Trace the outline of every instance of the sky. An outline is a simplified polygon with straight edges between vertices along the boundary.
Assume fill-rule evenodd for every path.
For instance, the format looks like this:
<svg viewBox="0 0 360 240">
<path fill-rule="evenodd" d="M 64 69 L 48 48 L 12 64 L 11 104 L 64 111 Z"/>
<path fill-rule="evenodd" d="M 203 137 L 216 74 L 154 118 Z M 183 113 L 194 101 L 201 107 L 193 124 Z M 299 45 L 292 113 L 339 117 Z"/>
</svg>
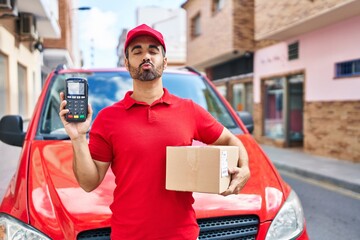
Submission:
<svg viewBox="0 0 360 240">
<path fill-rule="evenodd" d="M 82 52 L 84 63 L 84 68 L 93 68 L 116 67 L 117 60 L 116 47 L 118 43 L 118 39 L 121 33 L 124 28 L 130 29 L 136 26 L 136 10 L 138 7 L 157 6 L 167 8 L 178 8 L 187 0 L 78 0 L 74 2 L 75 7 L 91 7 L 91 9 L 86 11 L 77 11 L 78 31 L 79 48 Z"/>
</svg>

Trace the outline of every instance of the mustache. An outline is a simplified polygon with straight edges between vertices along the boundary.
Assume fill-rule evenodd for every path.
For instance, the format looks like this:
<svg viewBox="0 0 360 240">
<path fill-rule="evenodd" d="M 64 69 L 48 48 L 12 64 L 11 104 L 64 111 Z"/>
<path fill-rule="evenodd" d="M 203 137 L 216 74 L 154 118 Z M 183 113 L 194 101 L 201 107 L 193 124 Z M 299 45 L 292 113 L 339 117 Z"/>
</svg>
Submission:
<svg viewBox="0 0 360 240">
<path fill-rule="evenodd" d="M 139 68 L 141 68 L 141 66 L 145 64 L 150 64 L 153 68 L 154 66 L 150 61 L 150 59 L 145 60 L 144 58 L 143 62 L 139 65 Z"/>
</svg>

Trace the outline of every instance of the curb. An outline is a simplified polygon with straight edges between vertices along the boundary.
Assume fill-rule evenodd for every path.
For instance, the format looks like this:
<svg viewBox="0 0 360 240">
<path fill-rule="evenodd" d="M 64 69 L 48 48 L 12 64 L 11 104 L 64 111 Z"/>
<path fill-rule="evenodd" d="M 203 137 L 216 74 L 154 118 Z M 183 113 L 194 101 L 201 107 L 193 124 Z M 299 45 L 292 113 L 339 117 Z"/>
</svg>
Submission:
<svg viewBox="0 0 360 240">
<path fill-rule="evenodd" d="M 360 194 L 360 185 L 350 182 L 335 178 L 331 177 L 325 175 L 310 171 L 294 167 L 278 163 L 274 163 L 277 169 L 282 170 L 299 175 L 300 176 L 309 178 L 329 183 L 336 186 L 349 190 Z"/>
</svg>

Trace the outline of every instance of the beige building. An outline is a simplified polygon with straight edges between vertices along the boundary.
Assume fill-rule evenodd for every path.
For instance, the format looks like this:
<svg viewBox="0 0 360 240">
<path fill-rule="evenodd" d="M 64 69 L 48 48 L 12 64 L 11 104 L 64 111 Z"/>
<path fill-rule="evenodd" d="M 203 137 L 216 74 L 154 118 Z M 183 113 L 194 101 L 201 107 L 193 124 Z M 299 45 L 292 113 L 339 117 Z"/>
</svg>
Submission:
<svg viewBox="0 0 360 240">
<path fill-rule="evenodd" d="M 43 80 L 50 71 L 58 64 L 66 64 L 72 66 L 76 63 L 76 53 L 73 48 L 72 33 L 72 19 L 73 5 L 72 0 L 50 0 L 46 1 L 36 0 L 5 0 L 0 2 L 0 113 L 0 117 L 6 114 L 17 114 L 22 115 L 24 119 L 28 119 L 31 115 L 36 102 L 42 87 Z"/>
<path fill-rule="evenodd" d="M 239 111 L 245 110 L 251 112 L 253 111 L 253 54 L 255 49 L 254 32 L 254 1 L 218 0 L 188 0 L 181 6 L 187 11 L 187 65 L 192 66 L 201 71 L 206 72 L 207 76 L 212 80 L 234 108 Z"/>
<path fill-rule="evenodd" d="M 360 96 L 357 90 L 360 86 L 360 53 L 356 50 L 360 41 L 360 1 L 352 0 L 301 1 L 297 0 L 280 1 L 272 0 L 210 0 L 188 0 L 182 6 L 187 12 L 187 64 L 205 72 L 226 97 L 231 105 L 238 111 L 245 110 L 253 113 L 255 124 L 254 136 L 259 142 L 281 147 L 299 147 L 309 153 L 357 162 L 360 162 Z"/>
</svg>

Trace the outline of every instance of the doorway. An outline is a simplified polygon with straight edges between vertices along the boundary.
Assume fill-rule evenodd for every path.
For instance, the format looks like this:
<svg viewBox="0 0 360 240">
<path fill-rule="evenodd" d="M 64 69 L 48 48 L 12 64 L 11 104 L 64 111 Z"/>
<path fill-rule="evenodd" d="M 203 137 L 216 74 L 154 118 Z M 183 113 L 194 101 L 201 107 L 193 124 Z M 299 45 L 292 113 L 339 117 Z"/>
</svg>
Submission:
<svg viewBox="0 0 360 240">
<path fill-rule="evenodd" d="M 303 146 L 303 90 L 303 86 L 304 78 L 302 74 L 297 75 L 293 75 L 288 77 L 288 101 L 287 99 L 288 107 L 288 112 L 287 116 L 288 120 L 287 141 L 289 147 Z"/>
<path fill-rule="evenodd" d="M 304 74 L 294 74 L 291 75 L 276 77 L 268 79 L 263 82 L 264 96 L 264 123 L 264 136 L 270 139 L 276 140 L 279 144 L 281 141 L 283 146 L 292 147 L 299 147 L 303 146 L 303 114 Z"/>
</svg>

